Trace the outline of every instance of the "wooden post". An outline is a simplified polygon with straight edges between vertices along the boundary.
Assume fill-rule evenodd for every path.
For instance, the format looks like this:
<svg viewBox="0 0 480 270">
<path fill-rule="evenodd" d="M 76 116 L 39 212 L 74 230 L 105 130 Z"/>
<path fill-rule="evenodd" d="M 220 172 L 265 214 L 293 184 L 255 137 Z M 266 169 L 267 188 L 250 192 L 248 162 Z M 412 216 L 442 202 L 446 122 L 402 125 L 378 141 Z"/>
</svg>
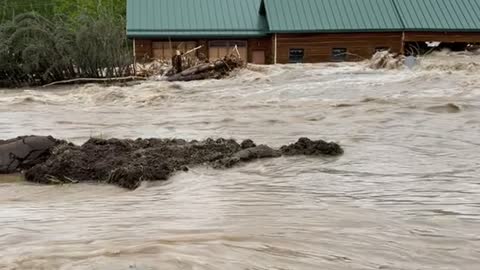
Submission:
<svg viewBox="0 0 480 270">
<path fill-rule="evenodd" d="M 401 45 L 400 49 L 400 53 L 404 55 L 405 53 L 405 32 L 402 32 Z"/>
<path fill-rule="evenodd" d="M 175 54 L 172 47 L 172 42 L 170 37 L 168 38 L 169 42 L 169 45 L 170 53 L 172 56 L 172 58 Z M 172 61 L 172 67 L 174 63 Z"/>
<path fill-rule="evenodd" d="M 133 42 L 133 68 L 134 76 L 136 76 L 136 40 L 134 37 Z"/>
<path fill-rule="evenodd" d="M 184 53 L 183 55 L 186 55 L 196 51 L 202 48 L 203 46 L 204 45 L 199 45 L 201 46 L 198 46 Z"/>
<path fill-rule="evenodd" d="M 277 35 L 275 32 L 274 37 L 274 64 L 277 64 Z"/>
</svg>

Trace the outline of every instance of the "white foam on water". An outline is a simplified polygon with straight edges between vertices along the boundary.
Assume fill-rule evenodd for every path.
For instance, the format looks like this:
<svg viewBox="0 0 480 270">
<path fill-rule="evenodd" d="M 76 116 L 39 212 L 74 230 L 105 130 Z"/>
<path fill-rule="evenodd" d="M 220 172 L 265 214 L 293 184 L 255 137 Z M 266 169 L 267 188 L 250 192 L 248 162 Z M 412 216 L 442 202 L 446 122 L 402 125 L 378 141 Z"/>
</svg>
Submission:
<svg viewBox="0 0 480 270">
<path fill-rule="evenodd" d="M 455 269 L 476 270 L 480 262 L 478 231 L 480 216 L 479 154 L 480 114 L 480 74 L 475 63 L 479 63 L 479 56 L 465 53 L 440 52 L 422 59 L 415 69 L 371 70 L 367 62 L 256 66 L 237 72 L 228 79 L 172 83 L 164 81 L 149 81 L 125 87 L 93 84 L 42 89 L 0 90 L 0 139 L 29 134 L 51 135 L 81 144 L 91 136 L 128 138 L 145 137 L 172 137 L 190 139 L 213 137 L 251 138 L 258 143 L 280 146 L 302 137 L 337 141 L 345 148 L 345 155 L 334 159 L 298 157 L 261 161 L 223 171 L 200 167 L 176 175 L 168 182 L 146 183 L 132 193 L 111 186 L 91 185 L 40 186 L 12 180 L 0 181 L 0 269 L 334 269 Z"/>
</svg>

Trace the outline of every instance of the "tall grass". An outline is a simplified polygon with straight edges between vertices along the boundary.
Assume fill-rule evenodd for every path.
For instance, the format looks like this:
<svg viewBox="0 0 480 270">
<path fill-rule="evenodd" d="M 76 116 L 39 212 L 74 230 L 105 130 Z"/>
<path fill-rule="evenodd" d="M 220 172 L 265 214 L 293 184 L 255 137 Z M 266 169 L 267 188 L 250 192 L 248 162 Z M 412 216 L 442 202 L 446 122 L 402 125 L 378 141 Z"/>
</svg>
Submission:
<svg viewBox="0 0 480 270">
<path fill-rule="evenodd" d="M 41 85 L 56 81 L 80 78 L 103 78 L 129 76 L 133 72 L 131 67 L 133 58 L 125 32 L 125 19 L 121 16 L 115 17 L 108 13 L 101 13 L 94 17 L 87 15 L 79 15 L 75 20 L 58 16 L 48 19 L 36 13 L 24 13 L 0 25 L 0 86 Z"/>
</svg>

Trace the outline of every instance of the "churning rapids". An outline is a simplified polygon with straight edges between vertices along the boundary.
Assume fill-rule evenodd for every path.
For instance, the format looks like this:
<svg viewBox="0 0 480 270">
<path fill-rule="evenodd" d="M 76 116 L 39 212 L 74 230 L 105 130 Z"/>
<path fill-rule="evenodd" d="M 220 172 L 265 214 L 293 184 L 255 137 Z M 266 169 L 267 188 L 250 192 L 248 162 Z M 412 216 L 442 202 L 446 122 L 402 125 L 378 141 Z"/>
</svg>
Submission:
<svg viewBox="0 0 480 270">
<path fill-rule="evenodd" d="M 44 186 L 18 181 L 15 176 L 1 176 L 0 181 L 0 269 L 252 269 L 327 269 L 478 270 L 480 264 L 480 56 L 442 53 L 427 58 L 414 70 L 369 70 L 366 63 L 259 66 L 244 70 L 227 80 L 178 83 L 154 81 L 124 87 L 89 85 L 48 89 L 0 90 L 0 140 L 28 134 L 49 135 L 81 144 L 91 136 L 126 138 L 147 137 L 202 139 L 209 137 L 231 137 L 239 140 L 250 138 L 257 142 L 277 146 L 305 137 L 339 142 L 345 150 L 344 156 L 332 158 L 286 157 L 247 164 L 225 171 L 200 167 L 176 175 L 167 182 L 146 183 L 136 190 L 128 191 L 113 186 L 84 184 L 57 186 Z"/>
</svg>

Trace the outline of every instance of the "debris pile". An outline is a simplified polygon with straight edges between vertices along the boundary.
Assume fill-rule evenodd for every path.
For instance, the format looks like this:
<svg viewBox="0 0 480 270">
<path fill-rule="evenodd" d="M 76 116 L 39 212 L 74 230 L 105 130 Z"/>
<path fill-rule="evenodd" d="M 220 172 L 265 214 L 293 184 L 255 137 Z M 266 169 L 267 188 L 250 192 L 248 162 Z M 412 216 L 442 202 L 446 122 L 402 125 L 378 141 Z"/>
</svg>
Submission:
<svg viewBox="0 0 480 270">
<path fill-rule="evenodd" d="M 240 58 L 232 54 L 216 61 L 199 64 L 177 73 L 171 75 L 166 79 L 169 81 L 187 81 L 209 79 L 220 79 L 225 77 L 229 75 L 232 70 L 239 68 L 243 68 L 245 65 L 244 61 Z"/>
<path fill-rule="evenodd" d="M 153 60 L 153 61 L 146 63 L 137 63 L 136 66 L 135 71 L 136 69 L 136 75 L 142 77 L 146 77 L 161 76 L 165 74 L 171 69 L 171 65 L 170 62 L 163 60 Z"/>
<path fill-rule="evenodd" d="M 375 53 L 370 60 L 370 62 L 369 67 L 373 69 L 397 69 L 403 66 L 405 60 L 405 56 L 402 55 L 397 53 L 390 53 L 390 52 L 386 50 L 384 51 L 380 51 Z"/>
<path fill-rule="evenodd" d="M 4 142 L 0 142 L 0 153 L 10 153 L 0 157 L 0 173 L 10 173 L 24 170 L 26 180 L 33 182 L 45 184 L 59 184 L 85 182 L 91 181 L 112 184 L 129 189 L 136 189 L 142 181 L 153 181 L 166 180 L 177 171 L 188 171 L 190 166 L 207 165 L 217 168 L 230 168 L 242 162 L 247 162 L 264 158 L 273 158 L 285 155 L 337 156 L 343 153 L 342 147 L 335 143 L 329 143 L 321 140 L 313 141 L 307 138 L 301 138 L 296 143 L 275 149 L 265 145 L 256 145 L 252 140 L 245 140 L 241 144 L 231 139 L 209 139 L 202 141 L 187 141 L 180 139 L 144 139 L 130 140 L 110 139 L 106 140 L 93 138 L 80 146 L 57 140 L 51 137 L 22 137 Z"/>
<path fill-rule="evenodd" d="M 166 76 L 168 81 L 186 81 L 210 79 L 220 79 L 227 76 L 235 69 L 246 67 L 246 63 L 242 58 L 237 47 L 234 47 L 231 53 L 222 58 L 211 62 L 204 57 L 198 57 L 193 53 L 203 47 L 199 46 L 184 53 L 177 50 L 171 60 L 159 60 L 147 61 L 143 64 L 136 64 L 136 75 L 141 77 Z"/>
</svg>

